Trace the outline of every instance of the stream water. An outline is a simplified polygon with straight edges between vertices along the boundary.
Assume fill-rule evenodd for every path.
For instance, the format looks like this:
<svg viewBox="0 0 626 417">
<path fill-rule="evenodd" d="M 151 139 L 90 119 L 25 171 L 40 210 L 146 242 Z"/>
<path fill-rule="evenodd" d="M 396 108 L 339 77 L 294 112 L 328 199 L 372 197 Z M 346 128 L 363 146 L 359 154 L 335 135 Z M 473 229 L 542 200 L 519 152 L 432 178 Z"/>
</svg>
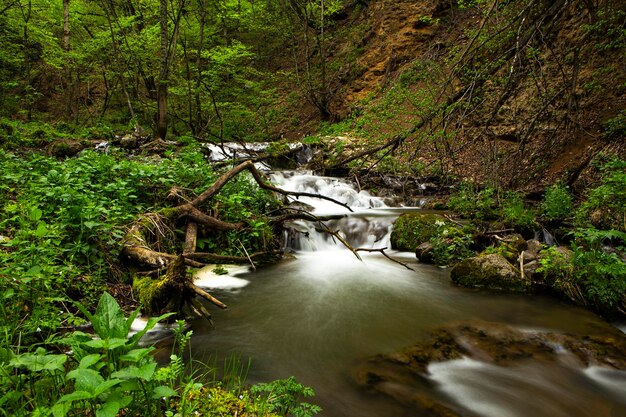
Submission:
<svg viewBox="0 0 626 417">
<path fill-rule="evenodd" d="M 317 232 L 311 224 L 297 223 L 287 240 L 294 252 L 294 258 L 256 271 L 232 270 L 225 276 L 210 275 L 198 281 L 230 306 L 222 312 L 212 308 L 215 328 L 200 320 L 193 323 L 192 350 L 196 359 L 213 362 L 236 354 L 245 362 L 253 358 L 247 381 L 252 383 L 293 376 L 316 391 L 314 401 L 323 408 L 322 417 L 388 417 L 417 415 L 409 406 L 401 405 L 382 395 L 365 392 L 354 380 L 354 364 L 375 354 L 394 352 L 423 339 L 433 327 L 461 320 L 474 319 L 506 324 L 527 330 L 548 330 L 584 336 L 603 333 L 608 325 L 591 313 L 544 297 L 474 291 L 452 286 L 447 270 L 416 263 L 414 254 L 386 251 L 389 255 L 410 265 L 414 272 L 388 260 L 379 253 L 362 253 L 363 262 L 331 237 Z M 602 417 L 626 416 L 626 373 L 597 367 L 579 368 L 567 361 L 546 363 L 528 361 L 513 367 L 501 367 L 467 358 L 460 360 L 431 364 L 426 375 L 431 384 L 423 389 L 427 395 L 447 399 L 467 416 L 502 417 Z M 328 226 L 333 230 L 341 229 L 353 246 L 380 248 L 389 246 L 389 231 L 394 218 L 404 209 L 386 207 L 382 200 L 356 190 L 346 181 L 298 173 L 275 173 L 272 180 L 284 189 L 322 193 L 347 203 L 356 211 Z M 312 206 L 315 214 L 348 214 L 348 210 L 328 202 L 303 198 L 302 202 Z"/>
</svg>

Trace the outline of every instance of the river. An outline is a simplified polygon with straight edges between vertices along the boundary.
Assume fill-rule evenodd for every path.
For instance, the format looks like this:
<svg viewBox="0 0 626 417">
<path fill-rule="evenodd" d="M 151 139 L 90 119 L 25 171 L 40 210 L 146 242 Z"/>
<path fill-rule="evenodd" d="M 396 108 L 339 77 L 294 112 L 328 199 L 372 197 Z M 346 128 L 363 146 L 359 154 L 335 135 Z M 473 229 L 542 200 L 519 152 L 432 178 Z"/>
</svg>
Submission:
<svg viewBox="0 0 626 417">
<path fill-rule="evenodd" d="M 362 261 L 329 236 L 316 231 L 312 224 L 294 224 L 294 231 L 287 240 L 294 252 L 292 259 L 250 273 L 247 268 L 231 269 L 228 276 L 204 276 L 200 282 L 230 307 L 225 311 L 213 311 L 214 327 L 201 320 L 193 322 L 192 352 L 196 360 L 213 363 L 237 354 L 244 362 L 252 358 L 247 381 L 253 383 L 294 376 L 302 383 L 315 388 L 316 396 L 312 401 L 324 408 L 320 415 L 331 417 L 392 417 L 415 416 L 415 410 L 386 396 L 366 391 L 355 382 L 355 364 L 373 355 L 394 352 L 425 338 L 434 327 L 464 320 L 478 320 L 509 325 L 527 331 L 553 331 L 583 336 L 604 333 L 608 324 L 590 312 L 544 296 L 496 293 L 459 288 L 450 283 L 448 270 L 418 263 L 413 253 L 386 252 L 391 256 L 410 265 L 413 271 L 389 260 L 379 253 L 362 253 Z M 425 377 L 430 385 L 418 389 L 435 398 L 445 398 L 461 415 L 491 417 L 614 417 L 626 415 L 626 372 L 596 367 L 580 367 L 567 361 L 546 363 L 529 360 L 516 367 L 503 367 L 466 358 L 459 360 L 431 364 Z M 346 181 L 300 173 L 275 173 L 273 181 L 285 189 L 322 193 L 346 202 L 356 211 L 329 226 L 332 230 L 341 229 L 353 246 L 376 248 L 388 247 L 390 226 L 400 210 L 417 210 L 390 208 L 380 199 L 358 191 Z M 303 200 L 315 209 L 316 214 L 349 214 L 347 210 L 327 202 Z"/>
</svg>

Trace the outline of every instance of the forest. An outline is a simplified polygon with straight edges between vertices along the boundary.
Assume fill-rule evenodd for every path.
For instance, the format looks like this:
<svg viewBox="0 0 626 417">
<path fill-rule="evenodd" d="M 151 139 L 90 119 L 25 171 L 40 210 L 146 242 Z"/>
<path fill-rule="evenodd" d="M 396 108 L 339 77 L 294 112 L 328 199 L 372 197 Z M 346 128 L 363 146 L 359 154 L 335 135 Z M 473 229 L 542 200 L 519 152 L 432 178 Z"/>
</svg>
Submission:
<svg viewBox="0 0 626 417">
<path fill-rule="evenodd" d="M 562 343 L 583 368 L 607 367 L 622 379 L 626 368 L 626 59 L 626 3 L 615 0 L 0 0 L 0 319 L 0 416 L 259 416 L 366 415 L 493 416 L 435 390 L 433 364 L 470 358 L 494 366 L 519 366 L 521 356 L 543 361 L 543 351 Z M 339 405 L 321 380 L 279 360 L 266 370 L 255 369 L 255 354 L 227 345 L 227 359 L 199 360 L 197 339 L 214 343 L 230 334 L 231 311 L 246 311 L 246 291 L 256 297 L 266 270 L 282 280 L 305 272 L 290 269 L 315 251 L 326 257 L 329 242 L 351 258 L 334 271 L 330 258 L 319 258 L 317 265 L 330 264 L 320 275 L 361 274 L 361 265 L 387 263 L 380 274 L 414 280 L 424 272 L 432 284 L 442 272 L 447 285 L 464 296 L 528 302 L 564 310 L 553 317 L 579 316 L 591 329 L 536 319 L 537 305 L 500 329 L 499 317 L 474 317 L 489 323 L 458 325 L 458 317 L 438 318 L 406 342 L 406 335 L 351 360 L 350 365 L 370 355 L 362 367 L 350 372 L 362 391 L 381 397 L 375 407 Z M 608 394 L 569 417 L 626 411 L 624 400 Z M 306 292 L 296 285 L 284 300 L 269 298 L 268 305 L 290 305 L 291 299 L 322 291 L 323 316 L 331 308 L 325 280 Z M 255 290 L 203 286 L 197 276 L 208 268 L 214 278 L 246 279 Z M 303 336 L 301 348 L 324 333 L 331 344 L 339 329 L 323 330 L 349 309 L 315 325 L 322 334 Z M 148 331 L 169 328 L 168 339 L 146 344 Z M 251 342 L 268 324 L 249 317 Z M 547 329 L 543 336 L 520 336 L 526 327 Z M 247 274 L 233 276 L 234 264 L 249 268 Z M 404 308 L 418 310 L 419 293 Z M 139 315 L 145 321 L 141 330 L 133 328 Z M 466 350 L 469 339 L 482 353 Z M 346 292 L 358 295 L 369 283 Z M 401 311 L 383 319 L 392 324 Z M 401 353 L 389 352 L 419 341 Z M 262 367 L 268 354 L 260 349 Z"/>
</svg>

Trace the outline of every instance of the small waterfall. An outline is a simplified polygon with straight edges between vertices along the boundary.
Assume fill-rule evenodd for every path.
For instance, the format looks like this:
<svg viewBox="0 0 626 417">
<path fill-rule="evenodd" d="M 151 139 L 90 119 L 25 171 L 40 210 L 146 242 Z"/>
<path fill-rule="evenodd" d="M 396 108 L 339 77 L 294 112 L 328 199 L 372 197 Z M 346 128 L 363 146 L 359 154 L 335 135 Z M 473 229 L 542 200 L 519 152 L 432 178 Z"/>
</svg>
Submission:
<svg viewBox="0 0 626 417">
<path fill-rule="evenodd" d="M 316 176 L 309 172 L 288 172 L 282 171 L 271 174 L 272 182 L 282 188 L 289 191 L 319 194 L 332 198 L 351 207 L 353 212 L 341 206 L 327 200 L 305 197 L 298 199 L 311 213 L 318 216 L 340 215 L 345 217 L 323 222 L 323 224 L 301 221 L 296 221 L 289 224 L 286 239 L 287 248 L 300 251 L 311 251 L 328 250 L 343 247 L 331 234 L 324 232 L 324 229 L 339 233 L 352 247 L 381 248 L 389 246 L 389 238 L 393 221 L 397 214 L 390 210 L 381 198 L 372 195 L 366 191 L 360 191 L 346 179 Z"/>
</svg>

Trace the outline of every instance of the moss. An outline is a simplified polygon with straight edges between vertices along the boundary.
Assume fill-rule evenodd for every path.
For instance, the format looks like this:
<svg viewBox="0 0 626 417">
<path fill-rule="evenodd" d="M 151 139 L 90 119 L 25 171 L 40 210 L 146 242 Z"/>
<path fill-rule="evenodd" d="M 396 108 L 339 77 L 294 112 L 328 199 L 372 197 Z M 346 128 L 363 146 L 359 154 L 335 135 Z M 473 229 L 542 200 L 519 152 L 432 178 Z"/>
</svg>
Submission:
<svg viewBox="0 0 626 417">
<path fill-rule="evenodd" d="M 140 303 L 142 312 L 147 315 L 155 315 L 171 311 L 178 312 L 182 304 L 183 294 L 185 288 L 186 270 L 183 258 L 181 257 L 171 263 L 167 270 L 166 274 L 156 280 L 150 277 L 136 277 L 133 281 L 133 291 L 137 296 Z"/>
<path fill-rule="evenodd" d="M 428 241 L 437 235 L 440 226 L 446 224 L 451 224 L 447 219 L 442 216 L 434 214 L 408 213 L 400 216 L 394 223 L 393 230 L 391 236 L 391 242 L 392 248 L 407 251 L 413 251 L 421 244 Z"/>
</svg>

